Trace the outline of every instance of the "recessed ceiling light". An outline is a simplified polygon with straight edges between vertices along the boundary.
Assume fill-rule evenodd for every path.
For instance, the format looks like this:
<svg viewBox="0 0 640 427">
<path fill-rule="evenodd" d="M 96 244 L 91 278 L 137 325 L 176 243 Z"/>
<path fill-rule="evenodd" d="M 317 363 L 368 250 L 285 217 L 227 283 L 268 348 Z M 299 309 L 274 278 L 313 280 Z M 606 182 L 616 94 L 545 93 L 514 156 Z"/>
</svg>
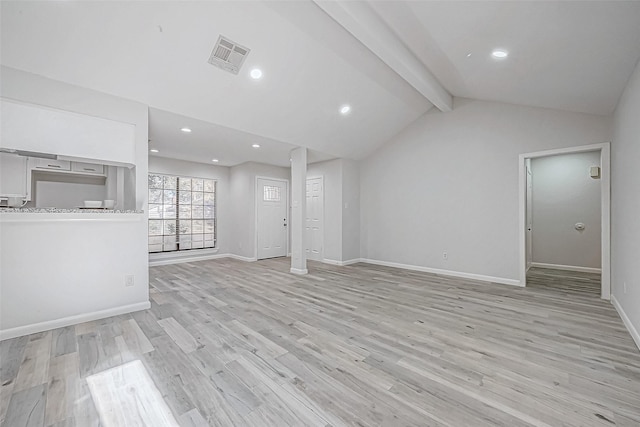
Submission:
<svg viewBox="0 0 640 427">
<path fill-rule="evenodd" d="M 258 144 L 253 144 L 252 147 L 255 148 L 260 148 L 260 145 Z"/>
<path fill-rule="evenodd" d="M 472 56 L 472 53 L 469 53 L 465 56 L 468 58 Z"/>
<path fill-rule="evenodd" d="M 250 71 L 250 76 L 254 79 L 256 80 L 261 78 L 263 74 L 261 70 L 257 68 L 255 68 Z"/>
<path fill-rule="evenodd" d="M 181 131 L 185 133 L 191 133 L 192 131 L 191 129 L 187 127 L 183 127 L 182 129 L 181 127 Z"/>
<path fill-rule="evenodd" d="M 508 52 L 502 49 L 496 49 L 492 51 L 491 55 L 495 58 L 499 59 L 503 59 L 507 57 L 508 56 Z"/>
<path fill-rule="evenodd" d="M 215 163 L 219 162 L 219 160 L 217 159 L 212 159 L 211 161 Z"/>
<path fill-rule="evenodd" d="M 160 151 L 156 149 L 150 149 L 150 152 L 154 153 L 158 153 Z"/>
<path fill-rule="evenodd" d="M 348 105 L 343 105 L 339 110 L 342 115 L 346 115 L 350 113 L 351 109 L 352 108 Z"/>
</svg>

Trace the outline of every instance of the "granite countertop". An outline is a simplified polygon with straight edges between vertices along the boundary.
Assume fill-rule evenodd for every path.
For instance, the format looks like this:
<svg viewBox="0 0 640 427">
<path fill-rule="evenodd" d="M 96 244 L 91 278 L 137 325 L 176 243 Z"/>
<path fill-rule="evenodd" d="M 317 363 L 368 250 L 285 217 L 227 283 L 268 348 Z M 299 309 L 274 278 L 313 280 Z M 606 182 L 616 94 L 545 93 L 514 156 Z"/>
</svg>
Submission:
<svg viewBox="0 0 640 427">
<path fill-rule="evenodd" d="M 141 210 L 127 210 L 101 209 L 103 208 L 95 209 L 76 208 L 72 209 L 48 208 L 16 208 L 0 207 L 0 213 L 89 213 L 120 214 L 124 213 L 129 214 L 140 214 L 145 212 Z"/>
</svg>

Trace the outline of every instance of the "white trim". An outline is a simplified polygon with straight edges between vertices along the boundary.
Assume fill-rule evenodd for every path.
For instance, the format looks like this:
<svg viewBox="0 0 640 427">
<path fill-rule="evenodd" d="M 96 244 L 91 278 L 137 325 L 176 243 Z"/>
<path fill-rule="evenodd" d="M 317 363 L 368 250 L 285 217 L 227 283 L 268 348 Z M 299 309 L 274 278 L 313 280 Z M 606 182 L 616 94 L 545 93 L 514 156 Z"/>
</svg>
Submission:
<svg viewBox="0 0 640 427">
<path fill-rule="evenodd" d="M 322 262 L 327 264 L 339 266 L 346 266 L 361 262 L 362 262 L 362 259 L 358 258 L 344 261 L 341 261 L 323 258 Z"/>
<path fill-rule="evenodd" d="M 611 298 L 610 255 L 610 161 L 610 142 L 604 143 L 527 153 L 519 155 L 519 173 L 518 178 L 519 192 L 518 196 L 519 210 L 518 230 L 519 240 L 519 274 L 521 286 L 526 286 L 526 203 L 525 197 L 526 185 L 526 177 L 525 160 L 535 158 L 574 153 L 600 151 L 601 155 L 601 243 L 601 298 L 607 300 Z"/>
<path fill-rule="evenodd" d="M 614 307 L 617 311 L 621 318 L 624 324 L 639 350 L 640 348 L 640 334 L 633 324 L 624 311 L 622 307 L 617 300 L 615 296 L 611 295 L 611 302 Z"/>
<path fill-rule="evenodd" d="M 235 254 L 226 254 L 226 257 L 242 261 L 247 262 L 253 262 L 257 261 L 257 258 L 253 257 L 246 257 Z"/>
<path fill-rule="evenodd" d="M 286 201 L 285 202 L 286 210 L 287 236 L 285 240 L 286 249 L 284 253 L 289 254 L 290 229 L 289 225 L 290 223 L 289 212 L 290 208 L 289 191 L 289 186 L 290 184 L 288 179 L 274 178 L 265 176 L 255 175 L 254 198 L 254 256 L 251 260 L 258 260 L 258 184 L 258 180 L 261 179 L 284 182 L 285 186 Z"/>
<path fill-rule="evenodd" d="M 304 275 L 308 274 L 308 269 L 303 269 L 291 268 L 290 271 L 293 274 L 300 275 Z"/>
<path fill-rule="evenodd" d="M 368 259 L 361 259 L 357 262 L 362 262 L 377 265 L 399 268 L 441 275 L 464 278 L 481 281 L 516 286 L 522 286 L 520 281 L 515 279 L 503 278 L 455 271 L 439 269 L 427 267 L 383 261 Z"/>
<path fill-rule="evenodd" d="M 553 264 L 544 263 L 532 262 L 530 266 L 535 267 L 551 269 L 560 270 L 580 272 L 595 273 L 600 273 L 603 271 L 599 268 L 595 268 L 576 266 L 563 265 Z"/>
<path fill-rule="evenodd" d="M 172 264 L 184 263 L 196 261 L 223 258 L 228 256 L 228 254 L 218 254 L 218 249 L 204 249 L 192 251 L 161 252 L 149 254 L 149 266 L 169 265 Z"/>
<path fill-rule="evenodd" d="M 132 304 L 93 312 L 80 314 L 62 318 L 13 328 L 0 331 L 0 341 L 17 337 L 73 325 L 123 314 L 149 309 L 152 306 L 148 300 L 147 302 Z"/>
</svg>

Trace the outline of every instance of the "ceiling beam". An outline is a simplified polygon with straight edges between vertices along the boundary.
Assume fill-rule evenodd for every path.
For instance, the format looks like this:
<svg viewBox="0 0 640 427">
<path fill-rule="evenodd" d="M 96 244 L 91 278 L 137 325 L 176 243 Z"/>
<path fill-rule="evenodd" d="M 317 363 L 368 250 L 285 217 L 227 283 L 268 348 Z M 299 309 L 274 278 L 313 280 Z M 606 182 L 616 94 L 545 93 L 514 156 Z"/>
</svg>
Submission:
<svg viewBox="0 0 640 427">
<path fill-rule="evenodd" d="M 337 1 L 313 0 L 318 6 L 362 43 L 441 111 L 447 112 L 452 110 L 452 95 L 442 86 L 431 72 L 401 40 L 368 3 L 361 1 Z"/>
</svg>

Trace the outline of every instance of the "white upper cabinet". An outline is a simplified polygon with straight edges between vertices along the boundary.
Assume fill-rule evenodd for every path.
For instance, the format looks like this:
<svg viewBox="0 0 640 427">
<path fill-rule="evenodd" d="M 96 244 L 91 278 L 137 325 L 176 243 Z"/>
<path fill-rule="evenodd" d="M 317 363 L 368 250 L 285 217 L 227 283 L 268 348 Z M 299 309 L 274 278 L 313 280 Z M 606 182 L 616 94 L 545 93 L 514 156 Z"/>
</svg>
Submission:
<svg viewBox="0 0 640 427">
<path fill-rule="evenodd" d="M 27 157 L 19 156 L 15 154 L 5 153 L 0 153 L 0 198 L 6 198 L 12 196 L 18 196 L 30 200 L 30 174 L 28 170 Z"/>
<path fill-rule="evenodd" d="M 46 153 L 64 156 L 127 164 L 135 164 L 135 125 L 36 105 L 23 103 L 1 98 L 1 147 L 10 149 Z"/>
</svg>

